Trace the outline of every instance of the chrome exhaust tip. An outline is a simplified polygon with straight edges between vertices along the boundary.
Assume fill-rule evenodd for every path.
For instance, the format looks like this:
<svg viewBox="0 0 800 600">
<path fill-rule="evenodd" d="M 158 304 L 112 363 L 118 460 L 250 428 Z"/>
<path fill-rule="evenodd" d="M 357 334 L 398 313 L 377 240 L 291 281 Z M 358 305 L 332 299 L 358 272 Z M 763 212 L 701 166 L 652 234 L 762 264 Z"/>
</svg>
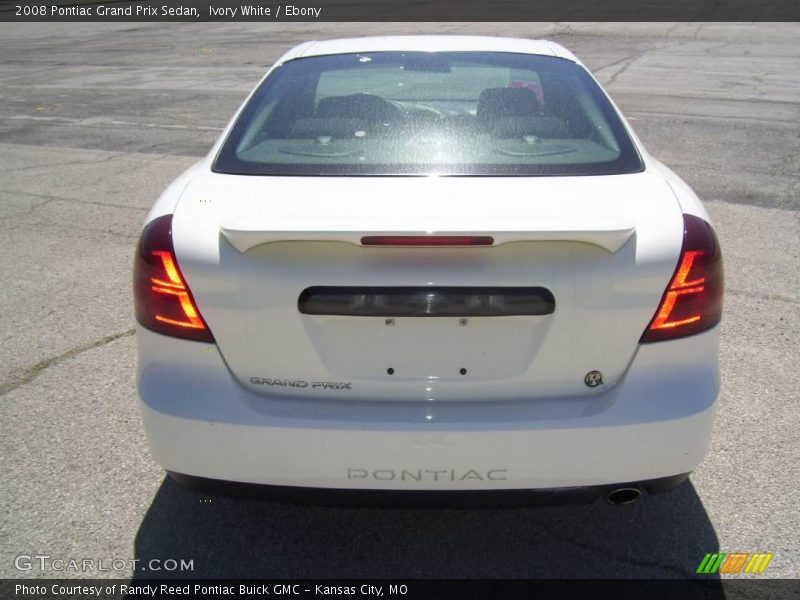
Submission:
<svg viewBox="0 0 800 600">
<path fill-rule="evenodd" d="M 615 489 L 607 493 L 606 500 L 609 504 L 616 505 L 623 505 L 635 503 L 641 496 L 641 490 L 637 487 L 624 487 L 622 488 Z"/>
</svg>

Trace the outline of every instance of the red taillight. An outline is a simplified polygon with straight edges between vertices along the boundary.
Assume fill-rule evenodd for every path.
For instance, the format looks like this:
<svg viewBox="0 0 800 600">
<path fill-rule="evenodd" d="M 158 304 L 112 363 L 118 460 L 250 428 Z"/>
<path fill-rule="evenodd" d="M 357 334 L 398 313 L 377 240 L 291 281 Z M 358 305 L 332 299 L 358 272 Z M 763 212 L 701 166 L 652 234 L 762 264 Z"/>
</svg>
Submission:
<svg viewBox="0 0 800 600">
<path fill-rule="evenodd" d="M 489 236 L 456 236 L 434 235 L 425 235 L 421 236 L 365 236 L 361 238 L 362 245 L 367 246 L 463 246 L 492 245 L 494 241 L 493 237 Z"/>
<path fill-rule="evenodd" d="M 722 258 L 716 234 L 708 223 L 694 215 L 684 215 L 684 240 L 679 261 L 669 285 L 665 291 L 658 309 L 640 341 L 644 343 L 673 339 L 699 333 L 716 325 L 721 320 L 724 281 L 723 276 Z"/>
<path fill-rule="evenodd" d="M 154 220 L 146 226 L 141 236 L 134 261 L 134 293 L 136 317 L 139 323 L 152 330 L 166 335 L 199 341 L 214 342 L 213 337 L 199 312 L 177 264 L 173 247 L 171 233 L 172 215 L 165 215 Z"/>
</svg>

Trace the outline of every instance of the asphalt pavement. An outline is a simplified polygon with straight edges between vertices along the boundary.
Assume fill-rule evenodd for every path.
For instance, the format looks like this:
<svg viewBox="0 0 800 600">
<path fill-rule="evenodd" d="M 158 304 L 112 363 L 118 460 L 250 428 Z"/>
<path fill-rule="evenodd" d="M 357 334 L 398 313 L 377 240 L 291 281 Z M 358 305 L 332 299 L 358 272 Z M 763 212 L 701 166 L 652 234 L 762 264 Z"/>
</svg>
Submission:
<svg viewBox="0 0 800 600">
<path fill-rule="evenodd" d="M 691 577 L 706 552 L 773 552 L 765 577 L 800 577 L 800 376 L 800 185 L 800 24 L 433 24 L 16 24 L 0 23 L 0 402 L 0 577 L 78 577 L 87 573 L 15 568 L 19 555 L 45 554 L 58 559 L 193 559 L 193 572 L 146 572 L 147 576 L 374 577 Z M 148 208 L 168 182 L 208 150 L 229 118 L 271 62 L 292 45 L 307 40 L 355 35 L 416 32 L 494 34 L 549 38 L 575 51 L 608 89 L 650 151 L 684 177 L 706 202 L 723 245 L 727 285 L 722 334 L 722 396 L 709 456 L 685 486 L 624 508 L 604 505 L 476 510 L 412 510 L 306 507 L 198 496 L 169 481 L 148 454 L 137 409 L 130 272 L 137 235 Z M 143 575 L 131 566 L 94 574 L 101 577 Z"/>
</svg>

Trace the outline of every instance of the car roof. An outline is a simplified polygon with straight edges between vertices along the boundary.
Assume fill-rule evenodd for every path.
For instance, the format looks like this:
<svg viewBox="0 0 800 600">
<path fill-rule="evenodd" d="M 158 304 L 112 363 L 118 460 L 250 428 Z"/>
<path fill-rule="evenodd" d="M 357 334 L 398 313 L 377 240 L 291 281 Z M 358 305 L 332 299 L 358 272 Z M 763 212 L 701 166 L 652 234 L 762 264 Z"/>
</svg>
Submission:
<svg viewBox="0 0 800 600">
<path fill-rule="evenodd" d="M 504 37 L 444 35 L 428 35 L 412 36 L 383 36 L 335 39 L 320 41 L 310 41 L 295 47 L 284 55 L 279 62 L 305 57 L 365 52 L 408 51 L 471 51 L 519 53 L 558 57 L 579 62 L 572 53 L 560 45 L 551 41 Z"/>
</svg>

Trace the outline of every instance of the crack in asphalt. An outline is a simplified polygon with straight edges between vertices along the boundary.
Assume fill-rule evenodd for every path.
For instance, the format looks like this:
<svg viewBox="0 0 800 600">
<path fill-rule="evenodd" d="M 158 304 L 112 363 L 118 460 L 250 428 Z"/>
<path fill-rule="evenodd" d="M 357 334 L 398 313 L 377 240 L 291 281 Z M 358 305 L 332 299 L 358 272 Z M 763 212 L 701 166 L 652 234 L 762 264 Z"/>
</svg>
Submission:
<svg viewBox="0 0 800 600">
<path fill-rule="evenodd" d="M 523 515 L 525 519 L 534 524 L 541 529 L 545 530 L 549 535 L 557 539 L 585 550 L 619 562 L 637 567 L 662 569 L 670 572 L 684 579 L 690 579 L 694 576 L 693 572 L 673 565 L 665 564 L 655 561 L 639 559 L 616 552 L 612 549 L 593 545 L 572 537 L 563 535 L 556 530 L 544 523 L 536 520 L 527 515 Z"/>
<path fill-rule="evenodd" d="M 36 193 L 13 189 L 8 188 L 4 188 L 0 193 L 11 195 L 20 195 L 46 199 L 46 201 L 32 205 L 30 209 L 41 207 L 53 201 L 93 205 L 105 207 L 109 207 L 140 212 L 146 212 L 149 208 L 135 206 L 104 202 L 95 201 L 48 194 Z"/>
<path fill-rule="evenodd" d="M 595 74 L 606 69 L 614 67 L 618 65 L 622 65 L 620 69 L 615 72 L 604 84 L 605 87 L 609 87 L 632 65 L 641 58 L 655 50 L 664 50 L 678 46 L 681 42 L 674 43 L 662 44 L 648 47 L 625 56 L 613 62 L 598 68 L 594 69 Z"/>
<path fill-rule="evenodd" d="M 125 157 L 127 153 L 121 152 L 116 152 L 110 156 L 100 158 L 84 159 L 59 163 L 52 163 L 40 165 L 28 165 L 24 166 L 0 169 L 0 173 L 6 174 L 6 173 L 26 171 L 36 169 L 47 169 L 52 170 L 53 167 L 75 166 L 80 165 L 90 165 L 108 163 Z"/>
<path fill-rule="evenodd" d="M 623 63 L 627 61 L 631 61 L 641 56 L 652 49 L 650 47 L 646 50 L 638 51 L 624 56 L 610 63 L 600 66 L 593 68 L 593 72 L 596 74 L 604 70 L 614 67 Z"/>
<path fill-rule="evenodd" d="M 101 234 L 109 236 L 113 238 L 119 238 L 127 240 L 139 240 L 139 233 L 126 233 L 109 229 L 102 229 L 86 227 L 68 226 L 56 223 L 36 223 L 35 226 L 42 229 L 53 229 L 58 231 L 81 232 L 86 232 L 94 234 Z M 26 230 L 31 226 L 28 224 L 21 224 L 4 228 L 4 232 Z"/>
<path fill-rule="evenodd" d="M 788 303 L 793 304 L 800 304 L 800 298 L 793 297 L 774 294 L 770 294 L 754 291 L 727 288 L 724 293 L 740 296 L 760 299 L 763 300 Z"/>
<path fill-rule="evenodd" d="M 610 87 L 614 84 L 618 77 L 621 75 L 638 60 L 647 54 L 650 50 L 645 50 L 619 62 L 622 63 L 621 68 L 617 71 L 606 81 L 605 86 Z"/>
<path fill-rule="evenodd" d="M 0 216 L 0 221 L 7 221 L 19 219 L 20 217 L 33 214 L 36 210 L 49 204 L 55 201 L 54 197 L 49 199 L 44 200 L 35 203 L 18 213 L 14 213 Z M 17 228 L 15 227 L 7 228 L 7 230 Z M 1 194 L 6 192 L 0 192 Z"/>
<path fill-rule="evenodd" d="M 55 356 L 46 359 L 23 371 L 12 374 L 12 381 L 0 384 L 0 396 L 3 396 L 12 391 L 32 381 L 43 372 L 48 369 L 85 352 L 108 344 L 119 339 L 129 337 L 134 335 L 135 329 L 130 329 L 123 332 L 110 335 L 94 341 L 68 350 Z"/>
<path fill-rule="evenodd" d="M 646 110 L 629 110 L 625 113 L 632 116 L 641 116 L 653 118 L 663 117 L 667 117 L 674 121 L 676 119 L 690 119 L 720 121 L 730 120 L 756 124 L 762 127 L 772 125 L 777 129 L 783 131 L 788 127 L 797 126 L 797 120 L 770 118 L 764 118 L 748 116 L 732 115 L 707 115 L 695 113 L 685 112 L 650 111 Z"/>
<path fill-rule="evenodd" d="M 4 120 L 21 121 L 46 122 L 78 126 L 84 128 L 106 129 L 112 127 L 126 127 L 175 130 L 203 131 L 222 132 L 225 127 L 194 125 L 187 124 L 185 119 L 183 124 L 137 122 L 101 117 L 82 118 L 59 116 L 15 115 L 0 115 L 0 119 Z M 176 116 L 174 120 L 179 120 L 181 116 Z"/>
<path fill-rule="evenodd" d="M 676 22 L 664 33 L 663 38 L 666 39 L 670 38 L 671 34 L 680 26 L 683 24 L 679 22 Z"/>
</svg>

